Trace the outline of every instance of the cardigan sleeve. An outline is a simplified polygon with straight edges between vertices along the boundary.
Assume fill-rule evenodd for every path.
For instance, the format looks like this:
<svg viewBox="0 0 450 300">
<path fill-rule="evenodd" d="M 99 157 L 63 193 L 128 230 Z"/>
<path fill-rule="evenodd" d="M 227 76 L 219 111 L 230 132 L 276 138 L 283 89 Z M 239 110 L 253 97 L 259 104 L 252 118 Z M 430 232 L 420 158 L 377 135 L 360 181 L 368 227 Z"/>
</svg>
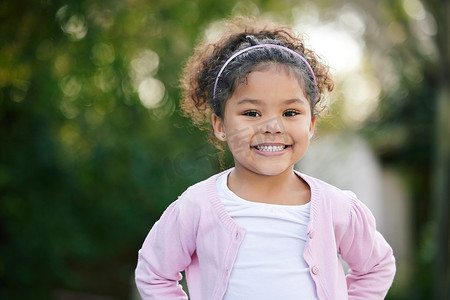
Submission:
<svg viewBox="0 0 450 300">
<path fill-rule="evenodd" d="M 346 278 L 347 282 L 349 300 L 364 299 L 384 299 L 393 281 L 396 268 L 392 249 L 380 233 L 376 229 L 375 219 L 369 209 L 352 194 L 351 201 L 350 218 L 347 229 L 344 234 L 339 247 L 342 258 L 346 261 L 349 266 L 349 272 Z"/>
<path fill-rule="evenodd" d="M 179 300 L 188 298 L 186 294 L 179 283 L 182 277 L 180 272 L 184 270 L 191 262 L 191 257 L 195 250 L 195 235 L 192 226 L 188 226 L 183 218 L 183 213 L 180 207 L 179 199 L 170 205 L 165 211 L 159 220 L 153 226 L 139 251 L 137 266 L 135 272 L 135 279 L 137 287 L 143 300 L 170 299 Z"/>
</svg>

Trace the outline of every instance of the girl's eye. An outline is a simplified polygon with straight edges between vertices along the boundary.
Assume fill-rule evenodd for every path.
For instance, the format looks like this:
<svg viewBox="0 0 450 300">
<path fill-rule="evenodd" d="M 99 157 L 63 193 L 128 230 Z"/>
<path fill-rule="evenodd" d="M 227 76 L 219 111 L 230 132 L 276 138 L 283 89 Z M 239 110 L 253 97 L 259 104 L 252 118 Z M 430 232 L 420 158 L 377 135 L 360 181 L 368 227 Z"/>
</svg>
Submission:
<svg viewBox="0 0 450 300">
<path fill-rule="evenodd" d="M 297 115 L 301 113 L 300 112 L 293 110 L 289 110 L 285 112 L 284 111 L 283 116 L 288 117 L 292 117 Z"/>
<path fill-rule="evenodd" d="M 260 113 L 259 113 L 256 111 L 245 111 L 243 114 L 243 115 L 251 117 L 257 117 L 261 116 Z"/>
</svg>

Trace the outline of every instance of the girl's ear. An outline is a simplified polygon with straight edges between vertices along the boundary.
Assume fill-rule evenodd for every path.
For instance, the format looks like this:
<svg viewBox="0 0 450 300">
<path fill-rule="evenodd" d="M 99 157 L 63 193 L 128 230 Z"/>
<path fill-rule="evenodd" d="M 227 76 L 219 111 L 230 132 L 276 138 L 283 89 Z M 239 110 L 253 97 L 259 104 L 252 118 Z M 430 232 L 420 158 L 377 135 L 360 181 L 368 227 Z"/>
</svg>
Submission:
<svg viewBox="0 0 450 300">
<path fill-rule="evenodd" d="M 313 116 L 311 119 L 311 122 L 309 130 L 309 138 L 312 138 L 314 134 L 316 119 L 317 121 L 317 116 Z"/>
<path fill-rule="evenodd" d="M 215 136 L 220 140 L 225 142 L 226 140 L 225 128 L 223 120 L 218 116 L 214 113 L 211 116 L 211 121 L 213 128 Z"/>
</svg>

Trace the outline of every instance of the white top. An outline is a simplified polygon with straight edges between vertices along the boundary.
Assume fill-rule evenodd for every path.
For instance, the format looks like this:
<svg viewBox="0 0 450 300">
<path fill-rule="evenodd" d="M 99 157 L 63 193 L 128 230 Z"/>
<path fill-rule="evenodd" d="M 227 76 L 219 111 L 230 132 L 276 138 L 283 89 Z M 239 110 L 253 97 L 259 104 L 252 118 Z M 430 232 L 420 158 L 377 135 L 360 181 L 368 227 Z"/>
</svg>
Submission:
<svg viewBox="0 0 450 300">
<path fill-rule="evenodd" d="M 314 282 L 310 274 L 309 268 L 303 257 L 303 253 L 307 236 L 307 228 L 309 221 L 310 202 L 304 205 L 277 205 L 248 201 L 239 197 L 230 190 L 227 185 L 228 172 L 219 177 L 216 184 L 218 194 L 228 213 L 238 225 L 246 229 L 245 237 L 241 245 L 231 273 L 227 290 L 224 300 L 271 300 L 275 299 L 292 300 L 306 299 L 311 300 L 318 299 Z"/>
</svg>

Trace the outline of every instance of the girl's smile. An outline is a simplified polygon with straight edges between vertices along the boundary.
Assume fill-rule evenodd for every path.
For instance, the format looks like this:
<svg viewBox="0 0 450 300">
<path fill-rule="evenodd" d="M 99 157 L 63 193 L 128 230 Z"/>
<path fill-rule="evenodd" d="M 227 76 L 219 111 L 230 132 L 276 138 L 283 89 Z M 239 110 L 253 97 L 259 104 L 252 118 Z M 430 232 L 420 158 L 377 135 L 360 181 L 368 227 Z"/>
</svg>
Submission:
<svg viewBox="0 0 450 300">
<path fill-rule="evenodd" d="M 310 138 L 314 132 L 315 118 L 311 114 L 311 107 L 298 78 L 292 70 L 288 67 L 272 63 L 248 74 L 245 81 L 238 83 L 232 96 L 225 104 L 224 115 L 223 119 L 213 114 L 212 121 L 216 136 L 227 143 L 234 157 L 236 171 L 240 172 L 244 171 L 260 175 L 279 175 L 287 171 L 292 171 L 294 165 L 305 153 L 308 147 Z"/>
<path fill-rule="evenodd" d="M 259 153 L 257 154 L 269 156 L 276 155 L 281 155 L 285 152 L 287 151 L 288 147 L 290 147 L 290 145 L 278 144 L 271 144 L 269 143 L 265 144 L 261 144 L 253 146 L 250 147 Z"/>
</svg>

